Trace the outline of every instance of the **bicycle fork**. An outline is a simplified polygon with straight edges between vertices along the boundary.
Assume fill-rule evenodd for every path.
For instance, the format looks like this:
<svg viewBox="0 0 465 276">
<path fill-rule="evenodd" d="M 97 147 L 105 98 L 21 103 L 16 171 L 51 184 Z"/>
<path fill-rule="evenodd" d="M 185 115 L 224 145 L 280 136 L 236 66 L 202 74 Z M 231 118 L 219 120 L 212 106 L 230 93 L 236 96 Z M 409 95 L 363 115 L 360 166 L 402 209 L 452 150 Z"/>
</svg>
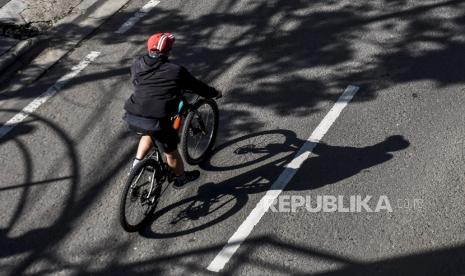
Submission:
<svg viewBox="0 0 465 276">
<path fill-rule="evenodd" d="M 141 196 L 143 200 L 147 200 L 150 201 L 150 197 L 151 197 L 154 191 L 153 187 L 154 189 L 156 178 L 156 169 L 155 167 L 150 178 L 150 186 L 149 191 L 147 194 L 147 195 L 142 194 L 139 196 Z M 143 173 L 145 169 L 146 168 L 143 168 L 137 177 L 135 182 L 130 185 L 131 189 L 134 189 L 139 180 Z M 150 203 L 153 204 L 153 202 Z"/>
<path fill-rule="evenodd" d="M 199 128 L 202 134 L 204 135 L 208 134 L 206 132 L 206 127 L 198 111 L 196 110 L 194 111 L 197 118 L 197 121 L 199 125 Z"/>
</svg>

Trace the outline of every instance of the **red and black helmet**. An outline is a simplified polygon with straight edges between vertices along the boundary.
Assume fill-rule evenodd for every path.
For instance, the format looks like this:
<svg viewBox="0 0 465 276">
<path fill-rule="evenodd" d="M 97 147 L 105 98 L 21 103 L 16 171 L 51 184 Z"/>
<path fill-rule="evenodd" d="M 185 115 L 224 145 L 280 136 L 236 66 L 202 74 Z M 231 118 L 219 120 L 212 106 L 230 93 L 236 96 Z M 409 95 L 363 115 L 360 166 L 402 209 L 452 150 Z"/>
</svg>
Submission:
<svg viewBox="0 0 465 276">
<path fill-rule="evenodd" d="M 170 33 L 156 33 L 149 37 L 147 41 L 147 49 L 149 54 L 153 52 L 157 52 L 163 54 L 168 54 L 170 51 L 174 43 L 175 39 L 174 35 Z"/>
</svg>

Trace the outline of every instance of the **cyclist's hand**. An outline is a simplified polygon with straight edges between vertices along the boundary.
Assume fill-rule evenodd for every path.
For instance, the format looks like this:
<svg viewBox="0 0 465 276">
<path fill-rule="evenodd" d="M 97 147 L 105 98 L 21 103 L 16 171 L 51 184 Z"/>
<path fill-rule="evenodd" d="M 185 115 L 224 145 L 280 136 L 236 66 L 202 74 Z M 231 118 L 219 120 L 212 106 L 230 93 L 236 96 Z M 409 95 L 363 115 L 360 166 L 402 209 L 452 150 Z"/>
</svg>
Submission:
<svg viewBox="0 0 465 276">
<path fill-rule="evenodd" d="M 219 99 L 223 97 L 221 96 L 223 96 L 221 91 L 217 90 L 217 96 L 216 94 L 215 99 Z"/>
</svg>

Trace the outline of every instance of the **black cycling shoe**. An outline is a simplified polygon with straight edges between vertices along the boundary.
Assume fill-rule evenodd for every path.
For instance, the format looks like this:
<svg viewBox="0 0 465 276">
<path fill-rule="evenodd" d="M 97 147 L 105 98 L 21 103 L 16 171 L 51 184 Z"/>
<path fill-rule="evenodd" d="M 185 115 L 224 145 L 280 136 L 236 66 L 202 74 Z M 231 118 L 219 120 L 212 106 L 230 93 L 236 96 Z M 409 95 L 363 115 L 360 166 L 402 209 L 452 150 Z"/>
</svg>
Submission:
<svg viewBox="0 0 465 276">
<path fill-rule="evenodd" d="M 194 171 L 185 172 L 185 175 L 181 177 L 177 177 L 174 179 L 173 188 L 177 189 L 181 189 L 185 187 L 189 182 L 192 182 L 198 179 L 200 175 L 200 173 L 198 170 L 194 170 Z"/>
</svg>

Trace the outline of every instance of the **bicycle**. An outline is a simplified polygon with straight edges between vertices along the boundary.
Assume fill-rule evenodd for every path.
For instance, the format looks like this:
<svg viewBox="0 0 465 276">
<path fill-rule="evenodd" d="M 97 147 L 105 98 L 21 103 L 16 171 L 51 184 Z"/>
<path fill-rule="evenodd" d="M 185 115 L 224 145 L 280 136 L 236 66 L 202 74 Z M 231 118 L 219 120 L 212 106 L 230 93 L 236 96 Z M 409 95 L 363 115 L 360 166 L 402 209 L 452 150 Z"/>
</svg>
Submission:
<svg viewBox="0 0 465 276">
<path fill-rule="evenodd" d="M 153 150 L 149 155 L 132 169 L 124 186 L 120 201 L 120 222 L 123 228 L 129 232 L 134 232 L 139 230 L 144 227 L 149 220 L 159 201 L 164 183 L 172 183 L 174 179 L 174 174 L 166 163 L 154 139 L 151 135 L 153 145 Z M 196 97 L 192 100 L 193 104 L 190 104 L 186 97 L 183 96 L 180 102 L 177 115 L 172 118 L 173 127 L 180 132 L 181 137 L 180 146 L 180 152 L 186 162 L 192 165 L 198 164 L 202 162 L 213 147 L 216 137 L 218 129 L 219 113 L 217 104 L 215 100 Z M 139 211 L 137 217 L 130 211 L 129 205 L 135 205 Z M 199 149 L 199 145 L 202 138 L 207 138 L 203 141 L 204 146 Z M 205 112 L 208 116 L 202 116 Z"/>
</svg>

